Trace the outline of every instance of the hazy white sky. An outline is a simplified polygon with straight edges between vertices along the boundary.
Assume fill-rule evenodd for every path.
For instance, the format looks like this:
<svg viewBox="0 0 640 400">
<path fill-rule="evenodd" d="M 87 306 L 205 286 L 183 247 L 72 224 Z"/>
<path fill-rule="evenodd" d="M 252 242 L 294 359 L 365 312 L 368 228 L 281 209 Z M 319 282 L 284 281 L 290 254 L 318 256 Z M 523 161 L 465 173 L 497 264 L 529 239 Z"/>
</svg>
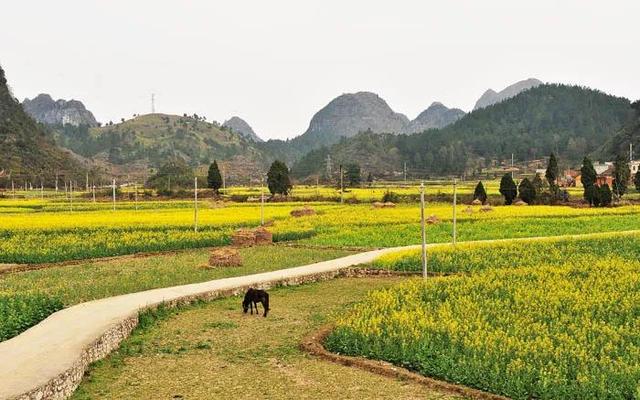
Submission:
<svg viewBox="0 0 640 400">
<path fill-rule="evenodd" d="M 468 110 L 488 87 L 499 89 L 518 80 L 534 76 L 544 81 L 581 84 L 633 99 L 640 98 L 640 23 L 640 1 L 545 0 L 529 1 L 371 1 L 326 0 L 214 1 L 122 1 L 118 0 L 38 1 L 19 0 L 4 3 L 0 27 L 0 61 L 19 100 L 45 92 L 56 98 L 79 99 L 103 122 L 150 111 L 150 93 L 156 92 L 156 111 L 168 113 L 196 113 L 221 122 L 233 115 L 244 117 L 263 138 L 290 138 L 305 131 L 313 114 L 338 94 L 363 90 L 377 92 L 395 110 L 413 118 L 434 101 Z"/>
</svg>

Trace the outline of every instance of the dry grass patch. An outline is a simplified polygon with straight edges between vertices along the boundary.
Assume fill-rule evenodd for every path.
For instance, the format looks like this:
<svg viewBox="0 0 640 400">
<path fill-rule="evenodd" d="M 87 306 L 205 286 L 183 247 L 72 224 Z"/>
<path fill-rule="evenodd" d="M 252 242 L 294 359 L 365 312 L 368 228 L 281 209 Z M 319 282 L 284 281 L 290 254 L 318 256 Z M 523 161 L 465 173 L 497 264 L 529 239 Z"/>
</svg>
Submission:
<svg viewBox="0 0 640 400">
<path fill-rule="evenodd" d="M 146 328 L 139 330 L 124 344 L 122 349 L 93 367 L 73 399 L 111 398 L 174 398 L 197 399 L 220 398 L 267 398 L 271 399 L 320 398 L 360 399 L 364 398 L 443 399 L 452 397 L 431 390 L 418 384 L 391 379 L 360 370 L 322 361 L 301 352 L 299 345 L 303 337 L 326 322 L 330 316 L 342 312 L 349 305 L 363 297 L 367 291 L 389 286 L 398 282 L 401 278 L 349 278 L 295 287 L 271 290 L 272 311 L 267 319 L 242 314 L 239 298 L 224 299 L 188 307 Z"/>
</svg>

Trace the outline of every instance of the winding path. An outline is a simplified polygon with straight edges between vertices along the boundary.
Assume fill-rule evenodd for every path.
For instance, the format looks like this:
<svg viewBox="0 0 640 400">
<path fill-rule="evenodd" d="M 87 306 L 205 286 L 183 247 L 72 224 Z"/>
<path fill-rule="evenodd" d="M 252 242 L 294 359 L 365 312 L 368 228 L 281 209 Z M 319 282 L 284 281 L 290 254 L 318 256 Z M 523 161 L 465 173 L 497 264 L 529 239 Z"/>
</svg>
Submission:
<svg viewBox="0 0 640 400">
<path fill-rule="evenodd" d="M 145 291 L 102 299 L 79 304 L 56 312 L 38 324 L 12 339 L 0 343 L 0 399 L 64 399 L 71 395 L 80 382 L 89 364 L 107 355 L 125 339 L 137 324 L 139 311 L 165 303 L 174 304 L 201 299 L 211 299 L 240 293 L 250 286 L 271 287 L 277 285 L 287 285 L 329 279 L 337 276 L 340 270 L 357 265 L 369 263 L 384 254 L 403 250 L 419 248 L 419 245 L 375 250 L 299 267 L 199 283 Z M 558 236 L 543 239 L 561 239 L 595 237 L 612 233 Z M 544 238 L 524 238 L 481 241 L 488 242 L 540 240 Z M 640 231 L 615 232 L 615 234 L 640 234 Z M 430 247 L 443 244 L 431 244 Z"/>
</svg>

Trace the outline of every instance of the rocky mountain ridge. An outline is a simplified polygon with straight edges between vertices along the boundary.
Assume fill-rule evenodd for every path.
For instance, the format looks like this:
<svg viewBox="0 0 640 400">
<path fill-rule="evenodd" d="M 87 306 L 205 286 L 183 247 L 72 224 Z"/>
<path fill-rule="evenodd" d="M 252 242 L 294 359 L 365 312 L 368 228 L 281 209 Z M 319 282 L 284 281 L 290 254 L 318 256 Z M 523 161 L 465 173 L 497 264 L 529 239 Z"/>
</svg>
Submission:
<svg viewBox="0 0 640 400">
<path fill-rule="evenodd" d="M 76 126 L 85 125 L 91 127 L 97 127 L 98 123 L 91 111 L 87 110 L 83 103 L 77 100 L 68 100 L 61 99 L 55 100 L 48 94 L 43 93 L 32 99 L 25 98 L 22 104 L 25 111 L 33 118 L 37 121 L 49 125 L 71 125 Z"/>
</svg>

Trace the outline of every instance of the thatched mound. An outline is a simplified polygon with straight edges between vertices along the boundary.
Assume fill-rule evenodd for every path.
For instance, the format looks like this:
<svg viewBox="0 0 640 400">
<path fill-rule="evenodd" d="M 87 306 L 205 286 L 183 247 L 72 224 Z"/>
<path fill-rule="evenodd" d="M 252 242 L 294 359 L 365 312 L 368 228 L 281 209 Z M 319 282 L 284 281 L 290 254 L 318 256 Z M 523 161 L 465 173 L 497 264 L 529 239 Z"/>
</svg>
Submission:
<svg viewBox="0 0 640 400">
<path fill-rule="evenodd" d="M 479 200 L 479 199 L 475 199 L 470 203 L 473 205 L 482 205 L 482 201 Z"/>
<path fill-rule="evenodd" d="M 441 222 L 439 218 L 435 215 L 431 215 L 427 218 L 426 219 L 426 223 L 430 225 L 433 225 L 438 224 Z"/>
<path fill-rule="evenodd" d="M 271 244 L 273 241 L 273 236 L 271 232 L 263 227 L 259 227 L 254 230 L 255 236 L 255 244 L 258 245 L 267 244 Z"/>
<path fill-rule="evenodd" d="M 481 212 L 489 212 L 493 211 L 493 208 L 489 205 L 488 204 L 483 206 L 480 209 Z"/>
<path fill-rule="evenodd" d="M 209 267 L 213 268 L 218 267 L 234 267 L 242 265 L 242 259 L 237 249 L 226 247 L 221 248 L 216 248 L 211 251 L 209 261 Z"/>
<path fill-rule="evenodd" d="M 238 247 L 248 246 L 252 246 L 255 242 L 255 234 L 253 230 L 247 229 L 239 229 L 232 235 L 232 245 Z"/>
<path fill-rule="evenodd" d="M 294 217 L 298 217 L 314 215 L 317 214 L 315 210 L 307 206 L 302 207 L 304 208 L 295 209 L 290 212 L 290 215 Z"/>
<path fill-rule="evenodd" d="M 258 245 L 271 244 L 273 241 L 273 237 L 272 233 L 263 227 L 259 227 L 255 229 L 239 229 L 233 234 L 232 239 L 232 245 L 236 247 L 245 247 L 249 246 Z"/>
<path fill-rule="evenodd" d="M 529 204 L 521 200 L 519 200 L 513 203 L 513 204 L 517 206 L 526 206 Z"/>
<path fill-rule="evenodd" d="M 391 202 L 376 202 L 372 203 L 372 205 L 373 208 L 392 208 L 396 207 L 396 204 Z"/>
</svg>

